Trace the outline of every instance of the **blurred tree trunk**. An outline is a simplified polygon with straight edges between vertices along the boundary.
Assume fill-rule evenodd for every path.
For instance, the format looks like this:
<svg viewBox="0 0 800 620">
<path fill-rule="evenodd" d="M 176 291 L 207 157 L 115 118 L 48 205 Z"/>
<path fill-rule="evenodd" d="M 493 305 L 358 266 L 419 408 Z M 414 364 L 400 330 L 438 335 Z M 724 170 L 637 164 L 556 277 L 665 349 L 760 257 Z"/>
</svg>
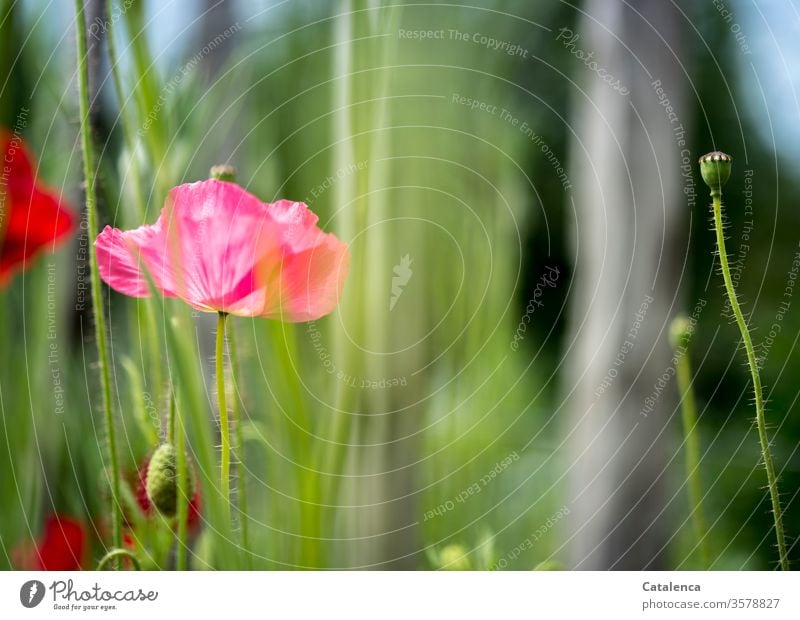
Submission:
<svg viewBox="0 0 800 620">
<path fill-rule="evenodd" d="M 687 129 L 689 85 L 677 60 L 682 59 L 681 16 L 671 5 L 655 0 L 635 0 L 628 5 L 616 2 L 586 2 L 569 51 L 583 50 L 631 93 L 623 95 L 577 57 L 575 61 L 582 91 L 574 90 L 573 138 L 570 169 L 574 178 L 576 280 L 572 302 L 570 363 L 566 384 L 570 407 L 569 487 L 571 566 L 578 569 L 665 569 L 665 545 L 671 532 L 666 520 L 666 465 L 675 448 L 667 430 L 675 405 L 673 381 L 662 391 L 652 411 L 642 412 L 648 397 L 672 362 L 666 328 L 675 308 L 679 261 L 685 245 L 680 242 L 689 222 L 680 168 L 681 150 L 693 145 L 679 145 L 680 125 Z M 658 80 L 678 117 L 671 120 L 655 88 Z"/>
</svg>

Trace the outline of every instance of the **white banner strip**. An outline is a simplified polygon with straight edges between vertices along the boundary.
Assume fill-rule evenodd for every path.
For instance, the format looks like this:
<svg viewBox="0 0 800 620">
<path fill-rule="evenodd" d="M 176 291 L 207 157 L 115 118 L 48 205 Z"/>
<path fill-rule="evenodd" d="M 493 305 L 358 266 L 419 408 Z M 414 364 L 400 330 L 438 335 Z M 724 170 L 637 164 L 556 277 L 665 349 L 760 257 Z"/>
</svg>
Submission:
<svg viewBox="0 0 800 620">
<path fill-rule="evenodd" d="M 0 574 L 0 618 L 100 617 L 141 619 L 174 617 L 181 620 L 188 617 L 229 619 L 233 613 L 242 618 L 332 618 L 381 620 L 423 618 L 589 618 L 685 618 L 800 619 L 800 577 L 795 573 L 763 572 L 650 572 L 646 573 L 600 572 L 265 572 L 194 572 L 54 573 L 8 572 Z"/>
</svg>

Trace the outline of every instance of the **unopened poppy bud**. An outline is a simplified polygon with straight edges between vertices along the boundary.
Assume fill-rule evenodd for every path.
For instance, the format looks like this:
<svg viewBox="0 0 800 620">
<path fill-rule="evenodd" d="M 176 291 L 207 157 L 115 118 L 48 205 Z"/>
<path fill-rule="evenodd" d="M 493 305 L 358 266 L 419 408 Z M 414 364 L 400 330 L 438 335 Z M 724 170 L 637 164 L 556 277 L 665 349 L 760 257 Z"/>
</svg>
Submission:
<svg viewBox="0 0 800 620">
<path fill-rule="evenodd" d="M 471 570 L 471 565 L 467 551 L 462 545 L 456 544 L 452 544 L 443 548 L 439 554 L 439 559 L 440 567 L 445 570 L 462 571 L 466 571 Z"/>
<path fill-rule="evenodd" d="M 689 341 L 693 332 L 693 328 L 689 319 L 685 314 L 681 313 L 674 318 L 670 326 L 670 338 L 672 346 L 675 350 L 681 348 L 688 346 Z"/>
<path fill-rule="evenodd" d="M 732 157 L 720 151 L 714 151 L 703 156 L 699 159 L 701 175 L 704 181 L 710 187 L 712 196 L 721 193 L 721 188 L 730 178 L 732 167 Z"/>
<path fill-rule="evenodd" d="M 236 178 L 236 171 L 233 166 L 225 164 L 213 166 L 210 171 L 210 177 L 222 181 L 235 182 Z"/>
<path fill-rule="evenodd" d="M 177 510 L 178 485 L 177 468 L 177 457 L 175 447 L 167 443 L 159 446 L 152 455 L 148 466 L 146 487 L 147 495 L 151 502 L 159 512 L 166 516 L 171 517 L 175 515 Z M 188 488 L 187 492 L 190 498 L 193 494 L 194 482 L 191 468 L 187 467 Z"/>
</svg>

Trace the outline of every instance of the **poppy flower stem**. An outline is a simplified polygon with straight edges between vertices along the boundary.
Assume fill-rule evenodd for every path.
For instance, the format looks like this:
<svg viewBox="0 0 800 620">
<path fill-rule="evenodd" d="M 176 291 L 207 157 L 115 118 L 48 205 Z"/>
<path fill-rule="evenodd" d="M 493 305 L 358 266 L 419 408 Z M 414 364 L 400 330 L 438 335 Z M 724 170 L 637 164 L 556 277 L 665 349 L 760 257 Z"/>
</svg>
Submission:
<svg viewBox="0 0 800 620">
<path fill-rule="evenodd" d="M 752 379 L 755 396 L 756 418 L 759 440 L 770 494 L 781 569 L 789 571 L 789 566 L 782 517 L 782 512 L 776 476 L 766 427 L 761 379 L 749 330 L 739 305 L 730 270 L 725 245 L 722 216 L 721 190 L 717 187 L 712 189 L 712 206 L 720 264 L 729 301 L 744 343 Z"/>
<path fill-rule="evenodd" d="M 188 506 L 189 498 L 192 494 L 190 482 L 188 478 L 188 469 L 185 448 L 186 439 L 182 418 L 174 395 L 171 395 L 171 411 L 173 440 L 176 446 L 176 469 L 178 486 L 177 501 L 177 518 L 176 533 L 177 537 L 176 552 L 176 570 L 183 571 L 187 569 L 187 530 Z"/>
<path fill-rule="evenodd" d="M 104 414 L 107 436 L 108 456 L 112 479 L 111 496 L 112 546 L 118 549 L 122 548 L 122 514 L 119 500 L 120 494 L 120 474 L 112 405 L 107 343 L 102 293 L 96 253 L 90 250 L 89 254 L 92 303 L 99 360 Z M 95 177 L 95 157 L 91 135 L 89 108 L 87 50 L 87 40 L 84 7 L 83 0 L 75 0 L 78 77 L 79 85 L 80 130 L 83 154 L 83 171 L 85 182 L 85 194 L 88 235 L 95 235 L 97 230 L 97 219 Z M 109 559 L 116 564 L 116 558 Z"/>
<path fill-rule="evenodd" d="M 226 400 L 224 368 L 224 348 L 227 313 L 219 311 L 218 316 L 216 340 L 216 378 L 220 421 L 221 441 L 221 490 L 228 517 L 230 517 L 230 434 L 229 421 Z"/>
<path fill-rule="evenodd" d="M 677 384 L 679 392 L 683 428 L 687 492 L 691 511 L 691 518 L 696 540 L 696 544 L 699 549 L 703 568 L 708 569 L 711 563 L 711 557 L 708 540 L 706 521 L 702 505 L 702 486 L 700 474 L 700 444 L 697 423 L 697 410 L 692 383 L 691 365 L 688 352 L 688 346 L 694 329 L 686 315 L 680 315 L 673 320 L 671 328 L 672 332 Z"/>
<path fill-rule="evenodd" d="M 249 546 L 249 528 L 247 512 L 247 500 L 245 474 L 243 464 L 243 450 L 244 446 L 238 380 L 239 375 L 236 342 L 234 324 L 231 324 L 228 330 L 228 345 L 232 379 L 234 386 L 234 397 L 231 409 L 231 422 L 234 428 L 234 452 L 236 459 L 236 479 L 237 487 L 236 487 L 241 534 L 241 547 L 246 556 L 247 569 L 252 569 L 252 558 L 248 550 Z"/>
<path fill-rule="evenodd" d="M 111 549 L 99 562 L 96 569 L 98 571 L 102 571 L 109 562 L 115 561 L 119 558 L 123 557 L 128 559 L 135 570 L 140 572 L 141 568 L 140 563 L 137 557 L 133 552 L 121 548 L 119 549 Z"/>
</svg>

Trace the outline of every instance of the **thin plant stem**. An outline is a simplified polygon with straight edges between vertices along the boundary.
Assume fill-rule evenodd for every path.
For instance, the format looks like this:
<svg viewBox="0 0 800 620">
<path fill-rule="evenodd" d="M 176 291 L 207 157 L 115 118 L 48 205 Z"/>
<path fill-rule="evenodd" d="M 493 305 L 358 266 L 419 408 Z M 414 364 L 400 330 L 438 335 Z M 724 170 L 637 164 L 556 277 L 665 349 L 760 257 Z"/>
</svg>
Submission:
<svg viewBox="0 0 800 620">
<path fill-rule="evenodd" d="M 218 397 L 221 437 L 221 491 L 223 499 L 226 504 L 226 510 L 229 518 L 230 514 L 230 431 L 226 400 L 224 366 L 224 352 L 225 332 L 227 313 L 219 311 L 218 318 L 216 340 L 216 378 Z"/>
<path fill-rule="evenodd" d="M 174 444 L 175 442 L 176 418 L 176 400 L 174 391 L 170 388 L 169 397 L 169 403 L 166 434 L 167 443 Z"/>
<path fill-rule="evenodd" d="M 106 31 L 107 42 L 107 46 L 114 90 L 120 107 L 120 120 L 126 144 L 133 157 L 134 155 L 135 139 L 134 139 L 131 126 L 128 121 L 125 106 L 124 93 L 119 68 L 119 64 L 116 51 L 116 42 L 113 23 L 110 23 Z M 113 15 L 112 0 L 106 0 L 106 16 Z"/>
<path fill-rule="evenodd" d="M 134 553 L 126 549 L 118 548 L 109 551 L 99 562 L 96 569 L 98 571 L 103 570 L 108 563 L 112 562 L 116 562 L 119 557 L 124 557 L 130 560 L 135 570 L 140 571 L 141 569 L 140 562 Z"/>
<path fill-rule="evenodd" d="M 685 462 L 687 481 L 687 488 L 691 512 L 691 517 L 696 540 L 704 568 L 709 569 L 711 558 L 707 537 L 707 529 L 705 517 L 702 505 L 702 488 L 700 472 L 700 449 L 697 425 L 697 411 L 693 388 L 692 389 L 691 366 L 687 349 L 687 342 L 683 342 L 681 347 L 676 348 L 676 376 L 680 397 L 680 403 L 682 414 L 682 421 L 685 444 Z"/>
<path fill-rule="evenodd" d="M 782 512 L 776 476 L 766 426 L 761 379 L 750 334 L 738 302 L 729 267 L 723 230 L 721 195 L 720 191 L 712 191 L 712 203 L 719 258 L 727 295 L 744 343 L 753 384 L 755 399 L 757 427 L 771 501 L 781 569 L 789 571 L 789 566 L 782 517 Z"/>
<path fill-rule="evenodd" d="M 176 451 L 178 485 L 177 506 L 177 520 L 176 569 L 182 571 L 187 570 L 187 555 L 188 551 L 187 538 L 188 504 L 191 491 L 188 484 L 188 470 L 185 443 L 185 430 L 175 396 L 171 394 L 171 418 Z"/>
<path fill-rule="evenodd" d="M 112 476 L 111 497 L 112 547 L 122 548 L 122 511 L 119 503 L 120 489 L 120 475 L 112 405 L 107 343 L 101 285 L 96 254 L 91 250 L 89 254 L 92 301 L 101 378 L 102 395 L 108 446 L 108 457 Z M 86 27 L 83 0 L 75 0 L 76 14 L 77 55 L 79 88 L 80 130 L 83 153 L 83 171 L 85 182 L 85 195 L 87 218 L 87 235 L 96 235 L 97 225 L 96 192 L 95 183 L 95 156 L 90 129 Z"/>
<path fill-rule="evenodd" d="M 246 557 L 247 568 L 252 569 L 252 557 L 249 551 L 249 531 L 247 499 L 245 475 L 243 464 L 243 449 L 244 445 L 238 383 L 239 371 L 234 324 L 231 324 L 227 334 L 231 372 L 231 376 L 234 386 L 234 397 L 231 409 L 231 422 L 234 428 L 234 452 L 236 459 L 237 474 L 236 478 L 237 484 L 237 498 L 241 531 L 241 545 Z"/>
</svg>

